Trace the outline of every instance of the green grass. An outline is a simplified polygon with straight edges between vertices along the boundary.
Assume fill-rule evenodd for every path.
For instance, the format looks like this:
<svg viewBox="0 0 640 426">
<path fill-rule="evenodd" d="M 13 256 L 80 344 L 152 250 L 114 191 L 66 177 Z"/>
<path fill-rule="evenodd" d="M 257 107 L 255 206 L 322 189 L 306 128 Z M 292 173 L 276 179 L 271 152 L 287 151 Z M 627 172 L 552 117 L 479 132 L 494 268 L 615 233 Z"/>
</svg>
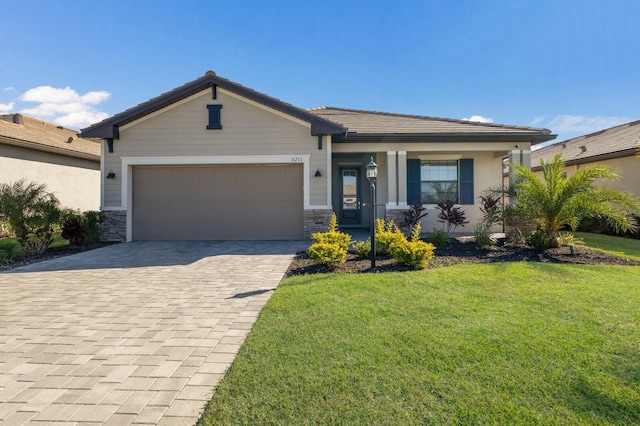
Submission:
<svg viewBox="0 0 640 426">
<path fill-rule="evenodd" d="M 400 424 L 473 425 L 492 424 L 527 425 L 640 424 L 640 268 L 630 267 L 511 263 L 480 265 L 468 264 L 419 272 L 351 275 L 318 275 L 285 279 L 271 298 L 198 424 Z"/>
<path fill-rule="evenodd" d="M 640 240 L 634 239 L 617 237 L 600 234 L 577 232 L 576 231 L 575 236 L 582 239 L 588 247 L 600 250 L 614 254 L 634 259 L 640 260 Z"/>
</svg>

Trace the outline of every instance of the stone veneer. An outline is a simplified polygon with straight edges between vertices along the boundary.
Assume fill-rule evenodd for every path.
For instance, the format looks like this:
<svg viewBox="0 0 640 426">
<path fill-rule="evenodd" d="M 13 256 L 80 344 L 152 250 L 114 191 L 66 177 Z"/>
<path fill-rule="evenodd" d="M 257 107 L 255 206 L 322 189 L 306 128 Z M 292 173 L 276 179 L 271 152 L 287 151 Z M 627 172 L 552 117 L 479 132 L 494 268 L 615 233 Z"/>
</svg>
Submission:
<svg viewBox="0 0 640 426">
<path fill-rule="evenodd" d="M 102 225 L 102 229 L 101 240 L 107 242 L 126 242 L 126 229 L 127 211 L 103 211 L 105 220 Z"/>
<path fill-rule="evenodd" d="M 536 223 L 532 221 L 523 219 L 511 218 L 506 220 L 505 221 L 505 235 L 507 239 L 512 240 L 516 240 L 522 237 L 525 237 L 529 234 L 537 229 Z"/>
<path fill-rule="evenodd" d="M 311 239 L 312 234 L 316 232 L 322 232 L 327 231 L 333 211 L 330 209 L 315 209 L 311 210 L 304 210 L 304 236 L 305 240 Z"/>
<path fill-rule="evenodd" d="M 392 220 L 396 223 L 395 224 L 399 226 L 405 221 L 404 212 L 409 210 L 411 208 L 408 206 L 405 208 L 395 208 L 391 209 L 387 208 L 385 214 L 385 219 L 388 221 Z"/>
</svg>

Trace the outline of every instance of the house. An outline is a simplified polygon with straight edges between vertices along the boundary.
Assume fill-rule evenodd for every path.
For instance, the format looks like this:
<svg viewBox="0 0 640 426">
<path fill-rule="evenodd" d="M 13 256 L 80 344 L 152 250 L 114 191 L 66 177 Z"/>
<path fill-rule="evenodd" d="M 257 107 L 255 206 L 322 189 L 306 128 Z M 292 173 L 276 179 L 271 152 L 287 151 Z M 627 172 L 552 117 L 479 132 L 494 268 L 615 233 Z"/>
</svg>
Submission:
<svg viewBox="0 0 640 426">
<path fill-rule="evenodd" d="M 433 202 L 439 198 L 457 198 L 473 224 L 480 220 L 478 193 L 487 186 L 500 184 L 502 159 L 506 155 L 527 162 L 531 145 L 554 139 L 547 129 L 479 123 L 429 117 L 324 107 L 305 110 L 223 78 L 210 70 L 204 76 L 82 130 L 82 137 L 102 139 L 102 209 L 107 217 L 106 239 L 119 240 L 262 239 L 268 240 L 309 238 L 313 232 L 326 229 L 332 213 L 336 213 L 341 227 L 367 227 L 370 220 L 370 190 L 365 174 L 366 165 L 373 158 L 378 167 L 377 188 L 377 217 L 400 218 L 410 203 L 423 199 L 431 212 L 424 220 L 424 230 L 437 226 Z"/>
<path fill-rule="evenodd" d="M 607 186 L 613 188 L 633 193 L 636 197 L 640 197 L 640 160 L 637 156 L 640 139 L 640 120 L 620 125 L 593 133 L 549 145 L 532 152 L 532 170 L 541 174 L 540 161 L 548 162 L 552 160 L 557 153 L 561 153 L 561 157 L 565 163 L 565 171 L 569 177 L 579 169 L 599 164 L 608 166 L 622 178 L 616 181 L 607 181 Z"/>
<path fill-rule="evenodd" d="M 0 118 L 0 183 L 14 182 L 23 179 L 46 184 L 48 191 L 53 192 L 60 201 L 62 206 L 83 210 L 98 210 L 100 205 L 100 145 L 96 142 L 78 137 L 76 131 L 21 114 L 2 114 Z"/>
</svg>

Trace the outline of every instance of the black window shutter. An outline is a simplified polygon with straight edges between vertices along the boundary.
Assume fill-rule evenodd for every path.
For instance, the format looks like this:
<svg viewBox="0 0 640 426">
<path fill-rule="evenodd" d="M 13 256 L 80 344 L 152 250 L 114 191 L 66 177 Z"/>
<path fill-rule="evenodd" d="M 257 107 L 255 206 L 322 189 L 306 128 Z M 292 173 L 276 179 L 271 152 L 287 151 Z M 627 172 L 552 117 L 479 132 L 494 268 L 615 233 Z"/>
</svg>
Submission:
<svg viewBox="0 0 640 426">
<path fill-rule="evenodd" d="M 407 159 L 407 204 L 413 204 L 419 202 L 421 198 L 421 159 Z"/>
<path fill-rule="evenodd" d="M 207 105 L 208 110 L 209 114 L 209 122 L 206 129 L 222 129 L 221 122 L 220 111 L 223 105 Z"/>
<path fill-rule="evenodd" d="M 474 204 L 474 180 L 473 159 L 459 159 L 460 175 L 460 204 Z"/>
</svg>

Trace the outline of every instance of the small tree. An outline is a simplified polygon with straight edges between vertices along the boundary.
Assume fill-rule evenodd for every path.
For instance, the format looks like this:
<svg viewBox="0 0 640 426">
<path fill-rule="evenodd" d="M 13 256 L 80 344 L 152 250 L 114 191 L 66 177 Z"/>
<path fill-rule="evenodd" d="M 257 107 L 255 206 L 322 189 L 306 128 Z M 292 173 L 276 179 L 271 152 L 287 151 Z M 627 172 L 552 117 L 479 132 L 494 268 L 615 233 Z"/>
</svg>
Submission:
<svg viewBox="0 0 640 426">
<path fill-rule="evenodd" d="M 13 183 L 0 184 L 0 219 L 5 221 L 18 240 L 24 251 L 29 254 L 39 254 L 45 251 L 53 241 L 53 233 L 56 226 L 60 223 L 62 212 L 58 199 L 51 193 L 47 191 L 46 185 L 33 182 L 28 183 L 23 179 Z"/>
<path fill-rule="evenodd" d="M 605 218 L 611 227 L 617 231 L 637 231 L 637 226 L 631 216 L 632 213 L 640 211 L 640 202 L 629 193 L 596 185 L 596 180 L 613 180 L 619 178 L 608 167 L 600 165 L 581 169 L 568 178 L 564 171 L 564 164 L 559 153 L 548 164 L 541 160 L 543 178 L 538 177 L 530 168 L 519 164 L 512 164 L 518 176 L 513 188 L 516 194 L 516 202 L 513 208 L 513 213 L 518 216 L 535 221 L 548 241 L 548 247 L 559 247 L 558 232 L 563 226 L 568 226 L 575 230 L 582 219 L 588 216 L 597 216 Z"/>
</svg>

